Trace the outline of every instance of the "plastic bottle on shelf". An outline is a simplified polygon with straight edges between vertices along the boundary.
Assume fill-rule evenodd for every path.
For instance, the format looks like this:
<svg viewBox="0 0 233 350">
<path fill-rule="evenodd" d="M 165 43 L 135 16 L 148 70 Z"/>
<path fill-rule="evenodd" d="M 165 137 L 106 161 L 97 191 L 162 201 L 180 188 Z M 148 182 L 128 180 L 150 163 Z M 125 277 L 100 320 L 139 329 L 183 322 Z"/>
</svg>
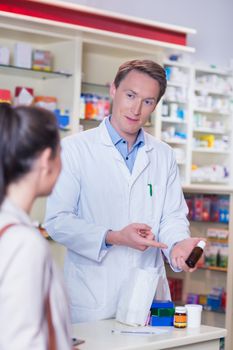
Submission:
<svg viewBox="0 0 233 350">
<path fill-rule="evenodd" d="M 81 94 L 80 99 L 80 113 L 79 118 L 81 119 L 85 119 L 85 108 L 86 110 L 85 96 L 82 92 Z"/>
<path fill-rule="evenodd" d="M 105 97 L 104 100 L 104 115 L 107 117 L 110 113 L 111 105 L 109 97 Z"/>
<path fill-rule="evenodd" d="M 91 119 L 98 119 L 99 112 L 98 111 L 98 95 L 94 94 L 92 98 L 92 110 Z"/>
<path fill-rule="evenodd" d="M 97 119 L 99 120 L 103 120 L 105 116 L 105 109 L 104 111 L 105 106 L 105 102 L 103 98 L 103 97 L 98 96 L 98 103 L 97 101 L 98 107 L 98 114 Z"/>
<path fill-rule="evenodd" d="M 85 119 L 92 119 L 93 111 L 93 101 L 92 103 L 93 95 L 91 94 L 87 94 L 86 97 L 86 102 L 85 115 Z"/>
</svg>

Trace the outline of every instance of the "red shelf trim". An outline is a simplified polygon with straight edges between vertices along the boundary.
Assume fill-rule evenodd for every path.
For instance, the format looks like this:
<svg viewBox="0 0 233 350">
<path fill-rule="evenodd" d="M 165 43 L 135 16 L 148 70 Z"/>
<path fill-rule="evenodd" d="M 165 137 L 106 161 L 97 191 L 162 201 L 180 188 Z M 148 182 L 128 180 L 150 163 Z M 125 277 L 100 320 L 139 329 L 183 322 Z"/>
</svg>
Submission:
<svg viewBox="0 0 233 350">
<path fill-rule="evenodd" d="M 24 0 L 9 0 L 5 1 L 0 0 L 0 11 L 7 12 L 55 21 L 96 29 L 139 37 L 184 46 L 186 46 L 187 42 L 186 33 L 182 33 L 174 30 L 151 26 L 152 25 L 138 23 L 119 18 L 110 17 L 105 15 L 90 13 L 77 9 L 72 9 L 58 6 L 51 4 L 37 2 Z"/>
</svg>

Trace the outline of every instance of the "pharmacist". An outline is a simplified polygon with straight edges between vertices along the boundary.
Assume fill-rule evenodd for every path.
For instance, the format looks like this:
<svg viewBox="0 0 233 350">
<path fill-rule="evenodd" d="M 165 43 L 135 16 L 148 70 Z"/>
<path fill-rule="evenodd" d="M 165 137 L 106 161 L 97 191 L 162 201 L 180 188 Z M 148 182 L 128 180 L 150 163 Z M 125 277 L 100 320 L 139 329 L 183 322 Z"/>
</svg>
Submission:
<svg viewBox="0 0 233 350">
<path fill-rule="evenodd" d="M 46 228 L 53 239 L 67 247 L 67 255 L 65 261 L 65 276 L 73 323 L 109 318 L 115 315 L 120 289 L 124 280 L 128 277 L 133 267 L 157 267 L 164 279 L 164 299 L 170 297 L 166 278 L 162 252 L 174 270 L 189 270 L 184 261 L 199 240 L 195 238 L 189 238 L 189 226 L 186 218 L 187 208 L 181 188 L 177 166 L 172 148 L 146 133 L 142 128 L 149 118 L 166 89 L 166 79 L 164 69 L 154 62 L 146 60 L 141 61 L 135 60 L 121 64 L 110 90 L 113 103 L 111 116 L 105 119 L 97 128 L 65 138 L 62 146 L 63 168 L 60 178 L 47 204 Z"/>
</svg>

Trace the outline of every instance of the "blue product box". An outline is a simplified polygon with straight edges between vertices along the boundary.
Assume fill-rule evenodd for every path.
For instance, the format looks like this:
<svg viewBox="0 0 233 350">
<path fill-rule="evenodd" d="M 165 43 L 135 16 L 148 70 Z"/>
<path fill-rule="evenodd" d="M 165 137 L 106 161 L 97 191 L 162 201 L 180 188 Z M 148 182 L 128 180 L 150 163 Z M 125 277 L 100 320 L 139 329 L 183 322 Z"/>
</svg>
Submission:
<svg viewBox="0 0 233 350">
<path fill-rule="evenodd" d="M 155 300 L 152 302 L 151 309 L 160 308 L 174 308 L 175 306 L 173 302 L 169 300 Z"/>
<path fill-rule="evenodd" d="M 59 123 L 60 128 L 61 127 L 65 127 L 69 125 L 69 116 L 67 115 L 60 115 L 58 119 Z"/>
<path fill-rule="evenodd" d="M 173 317 L 171 316 L 163 317 L 155 316 L 151 316 L 150 322 L 150 326 L 173 326 Z"/>
<path fill-rule="evenodd" d="M 221 309 L 221 296 L 213 295 L 209 294 L 207 297 L 207 304 L 210 308 L 212 310 L 217 311 Z"/>
<path fill-rule="evenodd" d="M 68 110 L 63 111 L 59 109 L 55 109 L 54 112 L 54 113 L 56 117 L 59 128 L 65 128 L 69 125 L 70 119 Z"/>
</svg>

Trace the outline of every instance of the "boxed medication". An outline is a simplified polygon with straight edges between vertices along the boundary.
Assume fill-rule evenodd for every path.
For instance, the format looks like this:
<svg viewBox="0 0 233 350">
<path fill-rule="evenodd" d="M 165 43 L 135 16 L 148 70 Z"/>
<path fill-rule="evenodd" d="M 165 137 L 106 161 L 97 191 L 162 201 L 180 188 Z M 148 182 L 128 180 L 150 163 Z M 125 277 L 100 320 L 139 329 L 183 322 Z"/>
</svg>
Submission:
<svg viewBox="0 0 233 350">
<path fill-rule="evenodd" d="M 3 65 L 9 65 L 10 63 L 10 52 L 9 48 L 5 47 L 1 47 L 0 45 L 0 64 Z"/>
<path fill-rule="evenodd" d="M 50 51 L 42 50 L 34 50 L 32 56 L 32 67 L 34 70 L 51 71 L 52 71 L 52 63 L 53 59 L 52 54 Z"/>
<path fill-rule="evenodd" d="M 14 65 L 18 67 L 31 69 L 32 57 L 32 48 L 30 44 L 22 42 L 19 42 L 15 44 L 14 49 Z"/>
<path fill-rule="evenodd" d="M 16 87 L 15 90 L 14 104 L 17 106 L 20 105 L 32 105 L 34 98 L 34 92 L 32 88 L 26 87 Z"/>
</svg>

